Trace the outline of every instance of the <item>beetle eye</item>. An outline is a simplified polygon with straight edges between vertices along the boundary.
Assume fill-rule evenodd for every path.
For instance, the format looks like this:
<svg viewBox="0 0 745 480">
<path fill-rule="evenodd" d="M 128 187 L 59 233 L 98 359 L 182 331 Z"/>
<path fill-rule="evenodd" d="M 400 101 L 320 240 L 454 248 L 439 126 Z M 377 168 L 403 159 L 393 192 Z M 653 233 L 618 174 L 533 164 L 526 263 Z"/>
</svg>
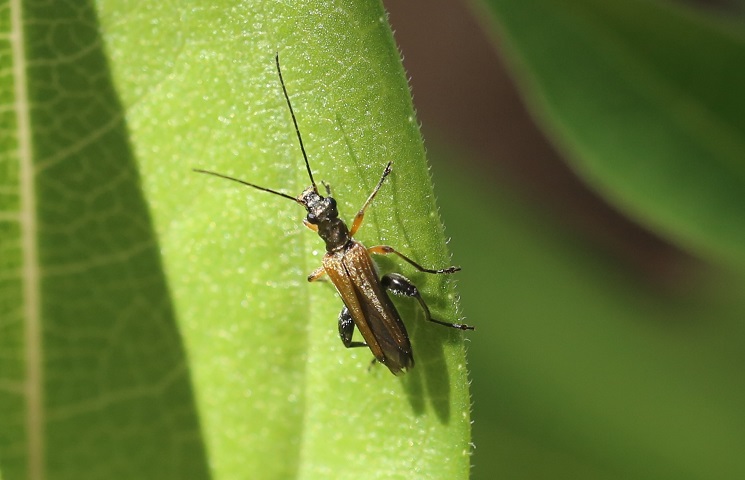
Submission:
<svg viewBox="0 0 745 480">
<path fill-rule="evenodd" d="M 311 213 L 310 212 L 307 216 L 306 221 L 307 219 L 308 223 L 315 225 L 318 224 L 318 218 L 315 214 Z"/>
<path fill-rule="evenodd" d="M 326 199 L 327 203 L 326 208 L 326 213 L 328 217 L 334 219 L 338 217 L 337 203 L 336 203 L 335 199 L 331 198 L 332 197 L 327 197 Z"/>
</svg>

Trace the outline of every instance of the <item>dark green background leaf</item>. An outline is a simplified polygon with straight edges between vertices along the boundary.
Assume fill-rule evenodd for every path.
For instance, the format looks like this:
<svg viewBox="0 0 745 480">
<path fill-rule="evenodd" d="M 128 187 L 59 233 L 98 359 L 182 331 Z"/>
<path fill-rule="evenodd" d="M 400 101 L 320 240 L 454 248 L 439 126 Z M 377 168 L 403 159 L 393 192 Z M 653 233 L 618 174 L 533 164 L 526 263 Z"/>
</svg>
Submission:
<svg viewBox="0 0 745 480">
<path fill-rule="evenodd" d="M 473 478 L 590 479 L 648 478 L 678 480 L 739 478 L 745 475 L 745 461 L 742 457 L 745 387 L 741 372 L 745 334 L 744 275 L 704 269 L 688 280 L 698 287 L 669 291 L 652 288 L 648 281 L 576 232 L 571 232 L 544 213 L 527 206 L 506 185 L 496 186 L 440 162 L 436 164 L 438 195 L 455 253 L 464 268 L 458 285 L 470 318 L 479 328 L 469 341 L 469 363 L 473 380 L 475 450 Z M 467 235 L 478 224 L 478 235 Z"/>
<path fill-rule="evenodd" d="M 444 217 L 464 271 L 459 285 L 470 318 L 481 327 L 468 348 L 474 382 L 474 478 L 675 479 L 741 478 L 745 473 L 742 405 L 745 399 L 742 377 L 745 308 L 743 264 L 744 147 L 743 100 L 743 37 L 737 19 L 722 20 L 707 12 L 678 7 L 666 2 L 543 1 L 519 2 L 485 0 L 480 5 L 497 44 L 513 66 L 515 79 L 534 115 L 577 172 L 601 196 L 640 223 L 659 246 L 658 255 L 622 254 L 597 237 L 614 234 L 607 223 L 589 220 L 577 229 L 576 217 L 553 205 L 532 205 L 519 197 L 531 189 L 516 183 L 499 155 L 511 151 L 491 149 L 486 161 L 500 166 L 470 172 L 454 159 L 436 169 Z M 523 171 L 522 181 L 545 180 L 544 202 L 566 206 L 544 172 Z M 602 205 L 601 200 L 585 194 L 589 206 L 578 215 Z M 493 99 L 496 89 L 478 93 L 478 99 Z M 619 238 L 625 249 L 644 243 Z M 659 240 L 656 235 L 682 248 L 683 252 Z"/>
<path fill-rule="evenodd" d="M 741 24 L 723 20 L 661 2 L 636 0 L 613 2 L 591 0 L 522 2 L 484 0 L 483 4 L 493 14 L 531 106 L 558 144 L 566 150 L 577 171 L 595 188 L 629 214 L 680 246 L 722 260 L 743 263 L 745 256 L 745 216 L 741 215 L 745 197 L 745 97 L 741 93 L 745 80 L 745 38 Z"/>
</svg>

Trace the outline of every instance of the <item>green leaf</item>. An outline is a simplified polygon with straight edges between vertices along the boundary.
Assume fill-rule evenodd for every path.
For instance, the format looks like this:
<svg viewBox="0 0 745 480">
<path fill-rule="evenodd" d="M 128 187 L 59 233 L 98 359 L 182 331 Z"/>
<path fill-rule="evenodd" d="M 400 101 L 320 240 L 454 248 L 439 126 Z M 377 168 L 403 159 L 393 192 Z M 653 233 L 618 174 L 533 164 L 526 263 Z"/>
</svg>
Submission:
<svg viewBox="0 0 745 480">
<path fill-rule="evenodd" d="M 594 187 L 621 208 L 673 242 L 698 253 L 742 264 L 745 259 L 745 218 L 742 214 L 745 197 L 745 99 L 741 92 L 745 80 L 745 39 L 741 25 L 663 2 L 638 1 L 610 2 L 593 0 L 522 2 L 484 0 L 484 5 L 499 23 L 505 47 L 520 75 L 521 85 L 532 107 L 558 145 L 567 151 L 574 167 Z"/>
<path fill-rule="evenodd" d="M 218 171 L 296 196 L 309 182 L 273 62 L 277 51 L 314 172 L 332 185 L 343 217 L 351 220 L 391 159 L 395 168 L 369 211 L 357 237 L 368 245 L 389 243 L 428 267 L 450 265 L 406 78 L 381 4 L 359 0 L 329 2 L 157 3 L 101 1 L 94 6 L 67 2 L 40 4 L 13 2 L 1 7 L 3 115 L 0 161 L 0 268 L 0 466 L 4 478 L 455 478 L 468 476 L 470 452 L 469 402 L 462 334 L 427 323 L 414 302 L 396 301 L 412 338 L 417 366 L 404 377 L 393 377 L 384 366 L 372 366 L 368 349 L 344 350 L 335 327 L 342 304 L 330 284 L 307 284 L 306 275 L 319 265 L 324 249 L 320 239 L 302 226 L 303 209 L 285 199 L 191 172 L 192 167 Z M 452 278 L 421 274 L 393 259 L 382 259 L 381 269 L 401 271 L 418 284 L 437 319 L 458 319 Z"/>
</svg>

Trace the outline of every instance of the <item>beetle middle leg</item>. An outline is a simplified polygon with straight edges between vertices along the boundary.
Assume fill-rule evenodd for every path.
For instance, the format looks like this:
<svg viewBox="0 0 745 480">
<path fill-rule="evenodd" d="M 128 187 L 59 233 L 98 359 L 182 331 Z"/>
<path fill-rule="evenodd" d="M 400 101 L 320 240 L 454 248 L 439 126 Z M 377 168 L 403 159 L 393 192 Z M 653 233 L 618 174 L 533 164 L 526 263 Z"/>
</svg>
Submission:
<svg viewBox="0 0 745 480">
<path fill-rule="evenodd" d="M 426 303 L 423 299 L 417 287 L 402 275 L 395 273 L 385 274 L 381 279 L 381 282 L 384 287 L 393 294 L 402 296 L 413 297 L 418 301 L 424 311 L 427 322 L 428 321 L 452 328 L 463 330 L 474 330 L 474 327 L 465 324 L 444 322 L 436 319 L 432 317 L 429 309 Z"/>
<path fill-rule="evenodd" d="M 461 270 L 461 267 L 456 266 L 452 266 L 442 269 L 428 269 L 423 267 L 410 258 L 394 249 L 393 247 L 385 245 L 381 245 L 368 248 L 368 252 L 375 254 L 385 255 L 391 253 L 395 254 L 413 266 L 418 270 L 422 272 L 434 274 L 450 274 Z"/>
<path fill-rule="evenodd" d="M 339 316 L 338 327 L 340 337 L 343 343 L 346 348 L 367 347 L 367 343 L 356 341 L 352 341 L 353 334 L 355 325 L 352 317 L 346 305 L 341 311 Z"/>
</svg>

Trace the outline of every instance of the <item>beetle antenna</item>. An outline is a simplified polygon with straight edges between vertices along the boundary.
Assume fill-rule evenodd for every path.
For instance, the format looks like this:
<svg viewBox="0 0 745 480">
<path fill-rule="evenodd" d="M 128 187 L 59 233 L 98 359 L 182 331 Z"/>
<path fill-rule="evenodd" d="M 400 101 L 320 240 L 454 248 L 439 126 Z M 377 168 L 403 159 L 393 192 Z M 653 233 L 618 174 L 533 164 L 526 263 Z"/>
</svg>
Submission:
<svg viewBox="0 0 745 480">
<path fill-rule="evenodd" d="M 222 174 L 210 171 L 199 169 L 193 169 L 193 171 L 200 173 L 206 174 L 229 180 L 251 187 L 283 197 L 294 201 L 294 202 L 302 204 L 298 199 L 287 194 L 253 184 L 239 179 Z"/>
<path fill-rule="evenodd" d="M 280 68 L 279 57 L 278 52 L 275 57 L 276 64 L 278 73 L 284 96 L 290 111 L 296 132 L 309 176 L 315 193 L 318 194 L 318 190 L 312 174 L 308 159 L 301 136 L 297 120 L 288 95 Z"/>
</svg>

